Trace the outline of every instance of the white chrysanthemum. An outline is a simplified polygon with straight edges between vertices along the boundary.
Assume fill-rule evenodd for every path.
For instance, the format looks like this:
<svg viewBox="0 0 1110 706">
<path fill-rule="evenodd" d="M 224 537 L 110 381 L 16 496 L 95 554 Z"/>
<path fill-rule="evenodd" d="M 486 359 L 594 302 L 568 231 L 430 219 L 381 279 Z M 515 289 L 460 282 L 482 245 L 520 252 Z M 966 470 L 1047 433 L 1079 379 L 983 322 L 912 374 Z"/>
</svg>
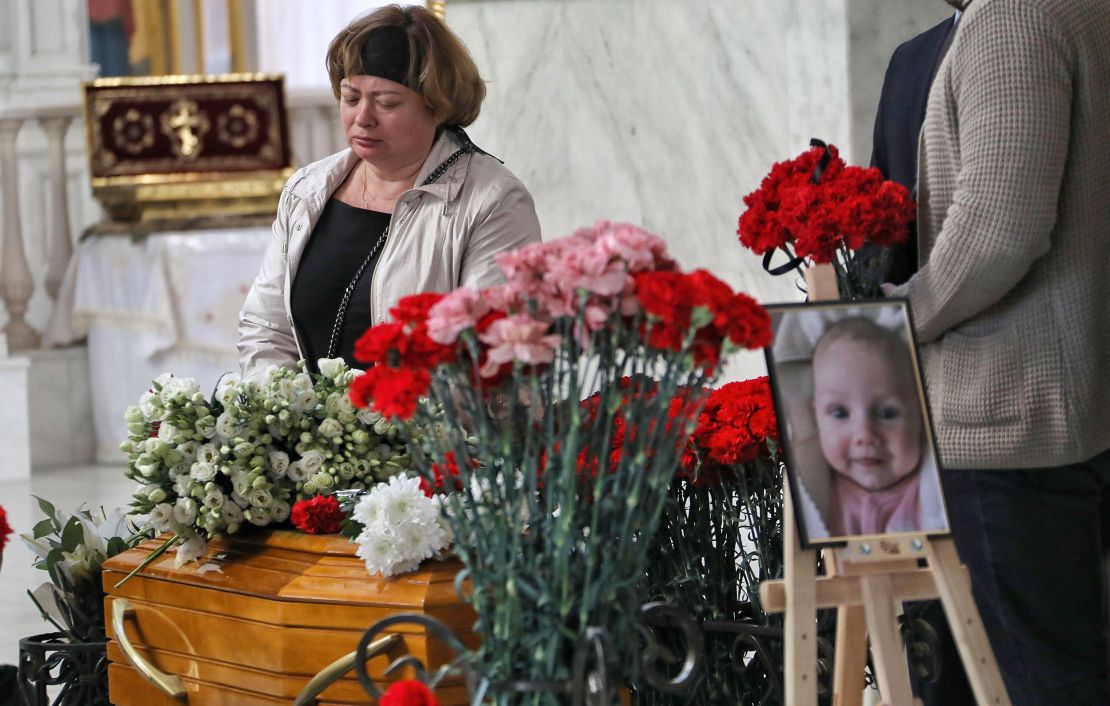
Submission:
<svg viewBox="0 0 1110 706">
<path fill-rule="evenodd" d="M 390 576 L 394 574 L 394 568 L 404 562 L 393 542 L 393 538 L 382 531 L 376 530 L 364 530 L 356 540 L 357 547 L 356 554 L 364 560 L 368 572 L 372 574 L 380 574 L 384 576 Z"/>
<path fill-rule="evenodd" d="M 379 484 L 360 500 L 352 514 L 353 518 L 363 524 L 364 529 L 355 542 L 359 545 L 358 554 L 365 561 L 368 571 L 388 576 L 413 570 L 424 560 L 433 556 L 449 544 L 449 535 L 440 519 L 440 501 L 424 496 L 418 478 L 395 476 L 387 483 Z"/>
<path fill-rule="evenodd" d="M 267 526 L 272 520 L 272 516 L 268 509 L 262 508 L 256 508 L 252 507 L 249 512 L 249 522 L 254 525 L 259 526 Z M 246 511 L 243 515 L 247 515 Z"/>
</svg>

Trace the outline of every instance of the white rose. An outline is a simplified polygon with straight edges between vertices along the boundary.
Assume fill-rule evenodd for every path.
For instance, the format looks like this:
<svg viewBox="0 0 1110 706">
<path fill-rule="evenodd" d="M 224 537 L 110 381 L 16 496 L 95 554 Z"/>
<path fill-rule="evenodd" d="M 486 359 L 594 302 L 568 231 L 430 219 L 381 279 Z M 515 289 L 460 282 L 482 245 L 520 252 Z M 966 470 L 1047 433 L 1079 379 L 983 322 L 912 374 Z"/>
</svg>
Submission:
<svg viewBox="0 0 1110 706">
<path fill-rule="evenodd" d="M 270 508 L 273 503 L 273 498 L 271 492 L 265 488 L 255 488 L 250 493 L 248 497 L 250 505 L 254 508 Z"/>
<path fill-rule="evenodd" d="M 161 441 L 168 444 L 173 442 L 174 438 L 178 435 L 179 431 L 173 424 L 163 421 L 159 426 L 157 438 Z"/>
<path fill-rule="evenodd" d="M 148 518 L 157 533 L 163 533 L 171 530 L 174 524 L 175 518 L 174 507 L 167 503 L 159 503 L 152 508 Z"/>
<path fill-rule="evenodd" d="M 318 404 L 318 396 L 313 389 L 297 391 L 290 401 L 290 409 L 298 413 L 302 413 L 312 409 Z"/>
<path fill-rule="evenodd" d="M 303 454 L 300 461 L 306 472 L 311 475 L 317 472 L 322 466 L 325 460 L 323 452 L 317 449 L 312 449 Z"/>
<path fill-rule="evenodd" d="M 197 514 L 197 502 L 190 497 L 182 497 L 177 500 L 174 507 L 174 517 L 177 523 L 186 526 L 191 525 L 195 519 Z"/>
<path fill-rule="evenodd" d="M 206 443 L 197 447 L 196 454 L 196 460 L 213 464 L 219 460 L 220 456 L 217 446 L 212 443 Z"/>
<path fill-rule="evenodd" d="M 220 384 L 215 396 L 218 402 L 225 407 L 234 402 L 241 392 L 241 381 L 236 375 L 226 375 L 221 379 Z"/>
<path fill-rule="evenodd" d="M 274 500 L 271 508 L 272 518 L 274 522 L 283 522 L 289 517 L 291 510 L 290 506 L 287 502 L 280 500 Z"/>
<path fill-rule="evenodd" d="M 288 454 L 283 451 L 271 451 L 268 455 L 268 460 L 272 471 L 271 475 L 275 478 L 280 478 L 286 475 L 290 465 L 290 460 Z"/>
<path fill-rule="evenodd" d="M 239 436 L 243 429 L 243 427 L 233 415 L 225 411 L 217 418 L 215 427 L 217 436 L 222 439 L 227 440 Z"/>
<path fill-rule="evenodd" d="M 304 482 L 310 475 L 303 463 L 303 458 L 290 464 L 286 474 L 289 479 L 295 483 L 300 482 Z"/>
<path fill-rule="evenodd" d="M 262 508 L 251 508 L 249 520 L 251 524 L 258 526 L 265 526 L 271 523 L 272 518 L 269 510 Z"/>
<path fill-rule="evenodd" d="M 345 372 L 347 368 L 342 358 L 323 358 L 318 360 L 317 364 L 321 374 L 325 377 L 329 379 L 335 380 Z"/>
<path fill-rule="evenodd" d="M 319 433 L 323 436 L 330 439 L 342 435 L 344 431 L 343 426 L 337 419 L 331 418 L 327 418 L 322 421 L 318 428 Z"/>
<path fill-rule="evenodd" d="M 226 502 L 226 496 L 217 488 L 212 488 L 207 490 L 202 501 L 205 506 L 213 510 L 220 510 Z"/>
<path fill-rule="evenodd" d="M 180 568 L 186 563 L 197 560 L 204 554 L 206 547 L 206 543 L 204 539 L 198 535 L 193 535 L 188 537 L 185 541 L 178 545 L 175 562 L 175 568 Z"/>
<path fill-rule="evenodd" d="M 215 464 L 200 461 L 195 461 L 190 468 L 190 477 L 201 483 L 209 482 L 215 478 L 217 471 Z"/>
<path fill-rule="evenodd" d="M 233 502 L 229 502 L 224 504 L 220 511 L 223 518 L 230 524 L 238 524 L 242 522 L 244 516 L 241 508 Z"/>
</svg>

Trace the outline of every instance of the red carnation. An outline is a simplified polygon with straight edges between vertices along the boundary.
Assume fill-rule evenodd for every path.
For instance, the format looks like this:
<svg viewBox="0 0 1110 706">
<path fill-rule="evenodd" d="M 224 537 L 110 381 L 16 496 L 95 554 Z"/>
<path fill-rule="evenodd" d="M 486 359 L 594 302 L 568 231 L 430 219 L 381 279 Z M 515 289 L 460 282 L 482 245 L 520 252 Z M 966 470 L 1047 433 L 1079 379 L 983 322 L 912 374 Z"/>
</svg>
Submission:
<svg viewBox="0 0 1110 706">
<path fill-rule="evenodd" d="M 2 557 L 4 548 L 8 540 L 8 537 L 13 531 L 7 520 L 6 513 L 3 507 L 0 505 L 0 557 Z"/>
<path fill-rule="evenodd" d="M 427 497 L 431 497 L 438 492 L 444 492 L 449 489 L 462 490 L 463 484 L 460 478 L 460 472 L 455 453 L 447 451 L 443 464 L 432 464 L 431 469 L 435 483 L 430 483 L 427 479 L 421 478 L 420 487 Z M 478 465 L 472 461 L 472 466 Z M 449 480 L 453 478 L 453 484 Z"/>
<path fill-rule="evenodd" d="M 440 706 L 438 701 L 431 690 L 423 683 L 413 680 L 403 680 L 392 683 L 379 700 L 379 706 Z"/>
<path fill-rule="evenodd" d="M 297 501 L 292 507 L 290 516 L 292 524 L 303 532 L 310 534 L 335 534 L 340 532 L 346 516 L 335 496 L 316 496 L 310 499 Z"/>
<path fill-rule="evenodd" d="M 734 467 L 768 455 L 767 440 L 779 438 L 769 382 L 765 376 L 755 379 L 727 384 L 711 392 L 701 413 L 684 458 L 683 475 L 695 481 L 694 474 L 698 474 L 697 482 L 717 478 L 720 467 Z M 696 460 L 700 456 L 701 468 L 697 467 Z"/>
<path fill-rule="evenodd" d="M 387 417 L 405 419 L 410 419 L 415 412 L 417 401 L 428 392 L 431 380 L 430 374 L 425 370 L 416 370 L 408 368 L 396 368 L 380 365 L 376 365 L 352 381 L 349 394 L 352 402 L 356 407 L 364 408 L 372 404 L 374 410 Z"/>
<path fill-rule="evenodd" d="M 429 309 L 446 296 L 442 293 L 426 292 L 405 297 L 398 301 L 397 305 L 389 310 L 395 321 L 416 325 L 427 322 Z"/>
<path fill-rule="evenodd" d="M 814 147 L 793 160 L 775 164 L 758 189 L 743 198 L 746 209 L 739 219 L 738 233 L 742 244 L 759 255 L 780 247 L 814 263 L 837 262 L 838 253 L 857 251 L 867 243 L 885 246 L 906 239 L 916 206 L 904 186 L 884 179 L 878 169 L 845 166 L 834 146 L 829 145 L 830 160 L 817 183 L 813 183 L 812 177 L 824 148 Z"/>
</svg>

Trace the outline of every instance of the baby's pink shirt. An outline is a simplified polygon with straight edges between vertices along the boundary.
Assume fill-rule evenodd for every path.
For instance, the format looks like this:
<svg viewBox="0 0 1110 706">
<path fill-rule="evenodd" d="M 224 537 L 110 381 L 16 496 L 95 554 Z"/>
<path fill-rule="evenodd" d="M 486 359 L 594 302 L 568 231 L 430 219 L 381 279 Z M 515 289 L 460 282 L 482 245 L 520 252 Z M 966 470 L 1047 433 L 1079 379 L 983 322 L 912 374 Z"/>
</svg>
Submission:
<svg viewBox="0 0 1110 706">
<path fill-rule="evenodd" d="M 834 472 L 832 476 L 831 497 L 829 516 L 829 531 L 832 536 L 870 535 L 887 533 L 915 531 L 920 529 L 920 473 L 916 472 L 889 488 L 879 491 L 870 491 Z"/>
</svg>

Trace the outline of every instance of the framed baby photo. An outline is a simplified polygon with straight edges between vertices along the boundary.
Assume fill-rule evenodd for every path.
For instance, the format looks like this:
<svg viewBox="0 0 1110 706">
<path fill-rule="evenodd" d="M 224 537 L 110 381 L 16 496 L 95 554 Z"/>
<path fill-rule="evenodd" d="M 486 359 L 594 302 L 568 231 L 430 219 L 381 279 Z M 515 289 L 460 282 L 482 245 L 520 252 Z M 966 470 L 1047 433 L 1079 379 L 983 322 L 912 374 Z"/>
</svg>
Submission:
<svg viewBox="0 0 1110 706">
<path fill-rule="evenodd" d="M 803 546 L 841 545 L 853 540 L 945 534 L 949 528 L 943 497 L 933 433 L 909 310 L 906 301 L 840 302 L 769 305 L 775 341 L 765 351 L 786 462 L 794 511 Z"/>
</svg>

